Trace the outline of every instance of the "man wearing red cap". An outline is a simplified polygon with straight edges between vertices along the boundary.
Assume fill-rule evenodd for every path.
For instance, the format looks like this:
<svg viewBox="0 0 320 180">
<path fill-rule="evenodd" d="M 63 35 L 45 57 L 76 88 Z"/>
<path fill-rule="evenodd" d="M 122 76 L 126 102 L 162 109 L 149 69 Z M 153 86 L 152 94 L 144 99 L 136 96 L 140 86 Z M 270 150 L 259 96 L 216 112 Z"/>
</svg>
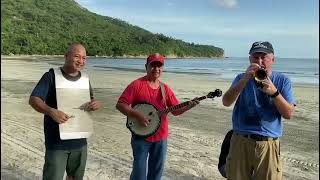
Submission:
<svg viewBox="0 0 320 180">
<path fill-rule="evenodd" d="M 167 107 L 178 105 L 179 101 L 176 97 L 173 91 L 167 84 L 163 84 L 165 97 L 163 99 L 160 84 L 161 84 L 159 79 L 163 72 L 164 60 L 166 59 L 161 55 L 157 53 L 149 56 L 145 65 L 147 73 L 146 75 L 135 80 L 128 85 L 120 97 L 116 106 L 117 109 L 126 116 L 134 118 L 143 126 L 148 126 L 149 122 L 148 118 L 141 113 L 133 109 L 135 105 L 143 102 L 151 104 L 159 110 L 163 110 Z M 133 162 L 133 169 L 130 178 L 132 180 L 160 180 L 164 167 L 167 149 L 168 125 L 168 119 L 167 114 L 161 115 L 161 123 L 159 128 L 155 134 L 146 138 L 142 138 L 132 134 L 131 143 L 134 161 Z M 181 114 L 195 106 L 200 102 L 196 100 L 194 100 L 189 102 L 188 106 L 172 112 L 172 114 L 176 116 Z"/>
</svg>

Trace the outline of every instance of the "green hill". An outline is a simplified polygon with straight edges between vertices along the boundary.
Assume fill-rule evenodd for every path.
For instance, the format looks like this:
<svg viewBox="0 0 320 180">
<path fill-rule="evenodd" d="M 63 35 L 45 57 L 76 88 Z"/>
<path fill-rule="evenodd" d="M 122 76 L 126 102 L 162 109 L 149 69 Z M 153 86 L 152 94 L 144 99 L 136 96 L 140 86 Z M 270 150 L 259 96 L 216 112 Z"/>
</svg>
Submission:
<svg viewBox="0 0 320 180">
<path fill-rule="evenodd" d="M 167 56 L 188 57 L 224 57 L 224 50 L 220 48 L 212 46 L 189 43 L 160 34 L 154 34 L 148 31 L 120 20 L 109 17 L 103 16 L 93 13 L 82 7 L 73 0 L 1 0 L 1 55 L 14 54 L 63 55 L 66 48 L 71 42 L 79 42 L 84 44 L 87 49 L 88 55 L 111 56 L 144 56 L 154 52 L 158 52 Z"/>
</svg>

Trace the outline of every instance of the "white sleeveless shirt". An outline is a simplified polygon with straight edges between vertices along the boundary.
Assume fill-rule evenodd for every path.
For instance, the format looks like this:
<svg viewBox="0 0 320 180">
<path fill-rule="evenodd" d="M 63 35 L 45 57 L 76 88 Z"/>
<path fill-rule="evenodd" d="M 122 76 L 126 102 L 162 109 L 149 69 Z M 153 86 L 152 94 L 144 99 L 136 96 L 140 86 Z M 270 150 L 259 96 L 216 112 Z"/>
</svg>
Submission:
<svg viewBox="0 0 320 180">
<path fill-rule="evenodd" d="M 86 138 L 90 137 L 93 131 L 93 125 L 92 120 L 90 116 L 90 112 L 85 111 L 81 108 L 85 103 L 90 102 L 90 91 L 89 78 L 87 74 L 81 71 L 81 76 L 79 80 L 73 81 L 66 79 L 63 75 L 60 68 L 54 68 L 55 80 L 56 89 L 57 109 L 67 114 L 70 118 L 65 123 L 59 124 L 59 131 L 61 140 L 71 139 L 75 139 Z"/>
</svg>

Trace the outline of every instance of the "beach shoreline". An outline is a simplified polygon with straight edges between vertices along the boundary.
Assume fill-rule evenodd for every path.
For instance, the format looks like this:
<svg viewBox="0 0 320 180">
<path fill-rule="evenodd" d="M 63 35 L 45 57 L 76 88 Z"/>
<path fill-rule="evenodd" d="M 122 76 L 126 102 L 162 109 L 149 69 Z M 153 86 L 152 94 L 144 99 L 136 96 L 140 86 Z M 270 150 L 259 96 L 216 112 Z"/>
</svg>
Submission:
<svg viewBox="0 0 320 180">
<path fill-rule="evenodd" d="M 37 61 L 42 60 L 46 62 L 49 60 L 49 61 L 54 60 L 64 61 L 63 57 L 65 56 L 61 55 L 10 55 L 1 55 L 1 60 L 5 61 L 6 60 L 12 60 L 31 61 Z M 298 82 L 300 83 L 293 83 L 293 87 L 316 88 L 320 87 L 319 86 L 318 84 L 308 83 Z M 144 72 L 144 70 L 138 69 L 122 68 L 110 67 L 106 67 L 94 66 L 100 68 L 114 69 L 124 71 L 129 71 Z M 105 57 L 101 57 L 87 56 L 90 58 L 94 58 L 92 59 L 98 58 L 102 58 L 111 60 L 120 59 L 129 59 L 125 57 L 119 58 Z M 192 76 L 192 72 L 172 72 L 164 70 L 165 73 L 180 74 L 191 74 Z M 219 79 L 215 78 L 214 80 L 220 82 L 231 83 L 232 79 Z M 144 60 L 147 58 L 145 57 L 133 57 L 131 58 Z M 174 59 L 185 59 L 183 58 L 171 58 Z M 209 74 L 199 74 L 202 75 L 211 75 Z M 192 59 L 199 59 L 197 58 L 189 58 Z M 52 62 L 48 63 L 52 65 Z"/>
<path fill-rule="evenodd" d="M 0 174 L 2 178 L 20 176 L 16 179 L 40 179 L 44 160 L 43 115 L 36 112 L 28 105 L 28 99 L 33 88 L 41 77 L 49 68 L 59 66 L 45 61 L 53 57 L 42 57 L 40 62 L 39 57 L 29 58 L 37 61 L 20 61 L 27 58 L 8 58 L 1 56 L 1 67 L 2 71 L 1 82 L 1 146 L 1 168 L 6 174 Z M 213 100 L 207 100 L 201 101 L 200 105 L 180 116 L 175 117 L 170 114 L 170 133 L 168 141 L 168 155 L 163 179 L 183 180 L 188 179 L 202 179 L 223 180 L 217 169 L 218 159 L 223 138 L 225 134 L 231 127 L 231 121 L 232 107 L 223 107 L 220 97 Z M 91 79 L 95 97 L 103 102 L 104 108 L 98 112 L 93 114 L 94 124 L 94 134 L 88 141 L 89 151 L 85 179 L 108 179 L 113 180 L 128 179 L 131 169 L 132 157 L 130 143 L 130 133 L 125 126 L 125 117 L 115 109 L 117 99 L 126 86 L 133 80 L 143 75 L 143 72 L 130 71 L 115 69 L 106 71 L 102 69 L 93 67 L 87 70 Z M 303 179 L 310 180 L 319 179 L 319 113 L 319 85 L 293 84 L 294 93 L 297 103 L 296 112 L 293 119 L 284 122 L 284 134 L 281 140 L 281 154 L 283 163 L 284 179 L 297 180 Z M 216 81 L 204 79 L 200 76 L 189 74 L 165 73 L 161 80 L 170 85 L 179 99 L 183 102 L 206 94 L 218 88 L 225 92 L 230 85 L 231 81 Z"/>
</svg>

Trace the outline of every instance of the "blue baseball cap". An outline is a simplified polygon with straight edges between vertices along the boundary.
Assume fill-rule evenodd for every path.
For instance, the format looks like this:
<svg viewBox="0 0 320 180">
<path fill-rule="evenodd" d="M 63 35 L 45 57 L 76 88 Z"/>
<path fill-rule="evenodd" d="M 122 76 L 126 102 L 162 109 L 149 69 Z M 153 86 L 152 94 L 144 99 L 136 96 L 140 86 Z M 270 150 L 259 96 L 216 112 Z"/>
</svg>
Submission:
<svg viewBox="0 0 320 180">
<path fill-rule="evenodd" d="M 266 54 L 273 53 L 274 55 L 274 50 L 272 44 L 270 42 L 266 41 L 257 41 L 259 42 L 254 42 L 252 45 L 251 50 L 250 48 L 249 54 L 252 54 L 257 52 L 268 53 Z"/>
</svg>

